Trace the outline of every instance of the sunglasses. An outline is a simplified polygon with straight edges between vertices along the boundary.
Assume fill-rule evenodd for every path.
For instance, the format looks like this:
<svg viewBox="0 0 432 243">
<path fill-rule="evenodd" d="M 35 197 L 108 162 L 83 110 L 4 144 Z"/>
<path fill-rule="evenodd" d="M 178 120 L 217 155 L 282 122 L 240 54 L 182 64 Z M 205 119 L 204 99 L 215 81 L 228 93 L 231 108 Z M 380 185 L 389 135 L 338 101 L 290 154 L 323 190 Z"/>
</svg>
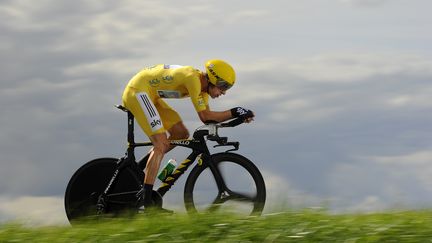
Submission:
<svg viewBox="0 0 432 243">
<path fill-rule="evenodd" d="M 225 91 L 231 88 L 232 86 L 233 85 L 224 80 L 220 79 L 218 81 L 217 79 L 216 86 L 217 87 L 221 89 L 221 90 Z"/>
</svg>

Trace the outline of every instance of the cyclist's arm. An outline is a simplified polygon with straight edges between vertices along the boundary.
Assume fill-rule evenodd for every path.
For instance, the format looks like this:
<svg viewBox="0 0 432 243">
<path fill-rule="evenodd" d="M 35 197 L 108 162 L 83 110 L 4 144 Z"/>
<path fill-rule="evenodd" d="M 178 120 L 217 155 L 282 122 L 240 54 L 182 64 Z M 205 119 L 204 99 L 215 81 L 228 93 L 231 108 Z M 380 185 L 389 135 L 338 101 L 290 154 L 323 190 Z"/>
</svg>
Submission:
<svg viewBox="0 0 432 243">
<path fill-rule="evenodd" d="M 192 93 L 191 91 L 191 98 L 192 102 L 194 105 L 200 119 L 203 123 L 204 123 L 212 121 L 217 122 L 223 122 L 232 118 L 233 118 L 232 114 L 230 110 L 224 111 L 211 111 L 209 106 L 208 103 L 208 98 L 209 98 L 208 94 L 202 93 Z"/>
<path fill-rule="evenodd" d="M 199 112 L 198 111 L 198 115 L 201 121 L 204 122 L 210 121 L 223 122 L 232 118 L 233 118 L 230 110 L 224 111 L 211 111 L 207 106 L 207 109 Z"/>
</svg>

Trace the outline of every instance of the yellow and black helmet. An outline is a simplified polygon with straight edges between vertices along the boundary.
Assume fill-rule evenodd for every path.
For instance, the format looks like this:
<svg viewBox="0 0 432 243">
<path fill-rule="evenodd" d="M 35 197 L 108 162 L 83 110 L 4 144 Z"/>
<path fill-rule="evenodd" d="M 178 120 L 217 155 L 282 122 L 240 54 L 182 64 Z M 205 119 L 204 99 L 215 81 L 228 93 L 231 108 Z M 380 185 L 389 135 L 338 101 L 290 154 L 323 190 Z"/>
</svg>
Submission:
<svg viewBox="0 0 432 243">
<path fill-rule="evenodd" d="M 209 81 L 214 85 L 224 90 L 226 90 L 230 88 L 234 85 L 236 79 L 236 75 L 234 70 L 231 65 L 226 62 L 222 60 L 216 59 L 211 59 L 213 60 L 208 60 L 205 64 L 206 70 L 209 77 Z"/>
</svg>

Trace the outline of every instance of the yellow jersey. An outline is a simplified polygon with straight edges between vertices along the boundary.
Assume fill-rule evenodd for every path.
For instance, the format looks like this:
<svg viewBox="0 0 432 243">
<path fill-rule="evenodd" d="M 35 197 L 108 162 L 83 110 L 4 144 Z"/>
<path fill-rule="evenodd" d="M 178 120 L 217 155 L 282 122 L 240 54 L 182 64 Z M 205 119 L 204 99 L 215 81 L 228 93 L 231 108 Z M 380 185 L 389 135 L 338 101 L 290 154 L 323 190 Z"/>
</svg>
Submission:
<svg viewBox="0 0 432 243">
<path fill-rule="evenodd" d="M 148 93 L 152 100 L 155 100 L 159 98 L 181 98 L 190 97 L 196 111 L 199 112 L 207 109 L 209 96 L 206 92 L 201 92 L 201 84 L 200 79 L 201 71 L 190 66 L 189 66 L 159 64 L 151 67 L 145 68 L 138 73 L 129 81 L 128 86 L 138 91 L 144 91 Z"/>
</svg>

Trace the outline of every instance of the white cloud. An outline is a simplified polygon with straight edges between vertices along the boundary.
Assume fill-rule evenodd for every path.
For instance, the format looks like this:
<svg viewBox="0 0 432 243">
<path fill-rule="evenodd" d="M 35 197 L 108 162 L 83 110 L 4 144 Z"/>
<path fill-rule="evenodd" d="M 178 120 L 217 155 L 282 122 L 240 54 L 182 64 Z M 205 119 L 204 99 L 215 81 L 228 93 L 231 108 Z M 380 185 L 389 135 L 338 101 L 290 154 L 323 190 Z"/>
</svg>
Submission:
<svg viewBox="0 0 432 243">
<path fill-rule="evenodd" d="M 294 208 L 313 207 L 318 207 L 323 206 L 324 199 L 305 192 L 293 187 L 287 178 L 282 177 L 274 173 L 267 171 L 263 170 L 262 173 L 265 181 L 267 194 L 266 204 L 265 208 L 265 212 L 274 212 L 280 210 L 285 210 Z"/>
<path fill-rule="evenodd" d="M 108 59 L 98 60 L 94 62 L 90 63 L 79 64 L 72 66 L 66 67 L 63 73 L 69 77 L 90 77 L 102 73 L 109 74 L 115 77 L 127 77 L 127 76 L 135 73 L 143 67 L 139 59 L 129 58 L 125 59 L 119 58 L 114 59 Z M 127 79 L 123 81 L 126 83 Z"/>
<path fill-rule="evenodd" d="M 336 117 L 349 116 L 349 113 L 395 112 L 399 109 L 410 111 L 428 108 L 432 105 L 429 98 L 432 88 L 431 83 L 425 80 L 432 78 L 432 63 L 427 57 L 412 55 L 377 53 L 340 53 L 327 55 L 323 54 L 295 60 L 284 60 L 276 58 L 271 61 L 267 60 L 259 61 L 240 66 L 239 70 L 243 75 L 234 89 L 224 99 L 226 104 L 232 105 L 239 104 L 250 104 L 255 107 L 266 104 L 273 109 L 267 109 L 268 117 L 273 122 L 284 123 L 292 121 L 311 122 L 330 120 Z"/>
<path fill-rule="evenodd" d="M 268 11 L 256 9 L 243 9 L 245 10 L 240 10 L 237 12 L 232 13 L 234 14 L 229 15 L 227 19 L 225 19 L 226 22 L 230 24 L 237 24 L 240 22 L 251 22 L 249 21 L 257 22 L 263 18 L 269 18 L 272 16 L 271 15 Z"/>
<path fill-rule="evenodd" d="M 432 166 L 432 147 L 431 150 L 419 151 L 417 151 L 413 153 L 394 156 L 381 156 L 371 157 L 372 160 L 382 164 L 391 165 L 417 165 L 415 166 L 423 165 L 427 165 L 431 164 L 431 168 Z"/>
<path fill-rule="evenodd" d="M 162 53 L 165 46 L 181 42 L 194 29 L 208 25 L 209 21 L 197 21 L 211 14 L 211 8 L 204 4 L 199 8 L 194 5 L 189 6 L 182 6 L 182 11 L 178 11 L 172 3 L 129 0 L 119 3 L 112 1 L 108 3 L 92 3 L 85 1 L 76 1 L 72 3 L 65 1 L 44 0 L 36 5 L 27 0 L 9 1 L 1 7 L 0 11 L 6 20 L 3 24 L 13 31 L 28 33 L 33 33 L 34 36 L 51 34 L 55 36 L 51 41 L 49 48 L 50 52 L 67 52 L 91 50 L 93 52 L 102 52 L 106 55 L 118 53 L 128 54 L 128 56 L 137 55 L 144 56 L 155 49 Z"/>
<path fill-rule="evenodd" d="M 419 195 L 429 195 L 432 187 L 432 167 L 430 162 L 432 161 L 432 153 L 427 150 L 407 154 L 388 156 L 358 156 L 357 158 L 348 160 L 346 162 L 334 163 L 333 167 L 325 180 L 333 196 L 333 202 L 335 211 L 343 211 L 360 212 L 377 211 L 389 209 L 394 209 L 398 207 L 411 208 L 423 207 L 430 200 L 430 196 L 419 197 Z M 416 185 L 415 189 L 407 185 Z"/>
<path fill-rule="evenodd" d="M 349 4 L 359 6 L 365 6 L 369 7 L 376 6 L 380 6 L 386 3 L 386 2 L 390 2 L 387 0 L 339 0 L 340 2 Z"/>
<path fill-rule="evenodd" d="M 343 83 L 367 81 L 370 77 L 403 74 L 413 74 L 432 75 L 432 62 L 428 59 L 424 57 L 414 55 L 375 53 L 340 53 L 338 54 L 323 54 L 302 59 L 289 63 L 283 63 L 285 72 L 298 77 L 307 81 L 324 82 L 338 82 Z"/>
<path fill-rule="evenodd" d="M 27 225 L 32 226 L 63 225 L 67 225 L 68 223 L 63 205 L 63 199 L 56 197 L 34 197 L 30 196 L 12 197 L 1 196 L 0 199 L 0 209 L 1 221 L 11 220 L 18 221 Z"/>
<path fill-rule="evenodd" d="M 432 102 L 430 102 L 430 95 L 432 92 L 432 87 L 428 87 L 426 86 L 424 87 L 420 87 L 416 90 L 409 93 L 402 91 L 401 90 L 400 94 L 396 94 L 387 98 L 388 99 L 384 102 L 389 105 L 389 108 L 403 108 L 416 107 L 425 109 L 430 108 L 432 107 Z"/>
<path fill-rule="evenodd" d="M 417 151 L 407 154 L 396 155 L 388 156 L 373 156 L 368 159 L 376 163 L 389 169 L 390 173 L 394 174 L 394 176 L 400 178 L 406 176 L 412 176 L 418 180 L 422 184 L 422 188 L 424 188 L 428 191 L 432 191 L 432 148 L 429 150 L 425 150 Z"/>
<path fill-rule="evenodd" d="M 361 201 L 357 204 L 355 204 L 341 211 L 346 212 L 355 213 L 374 212 L 378 211 L 387 210 L 388 208 L 388 204 L 384 202 L 377 196 L 369 195 L 371 196 L 367 196 Z"/>
</svg>

